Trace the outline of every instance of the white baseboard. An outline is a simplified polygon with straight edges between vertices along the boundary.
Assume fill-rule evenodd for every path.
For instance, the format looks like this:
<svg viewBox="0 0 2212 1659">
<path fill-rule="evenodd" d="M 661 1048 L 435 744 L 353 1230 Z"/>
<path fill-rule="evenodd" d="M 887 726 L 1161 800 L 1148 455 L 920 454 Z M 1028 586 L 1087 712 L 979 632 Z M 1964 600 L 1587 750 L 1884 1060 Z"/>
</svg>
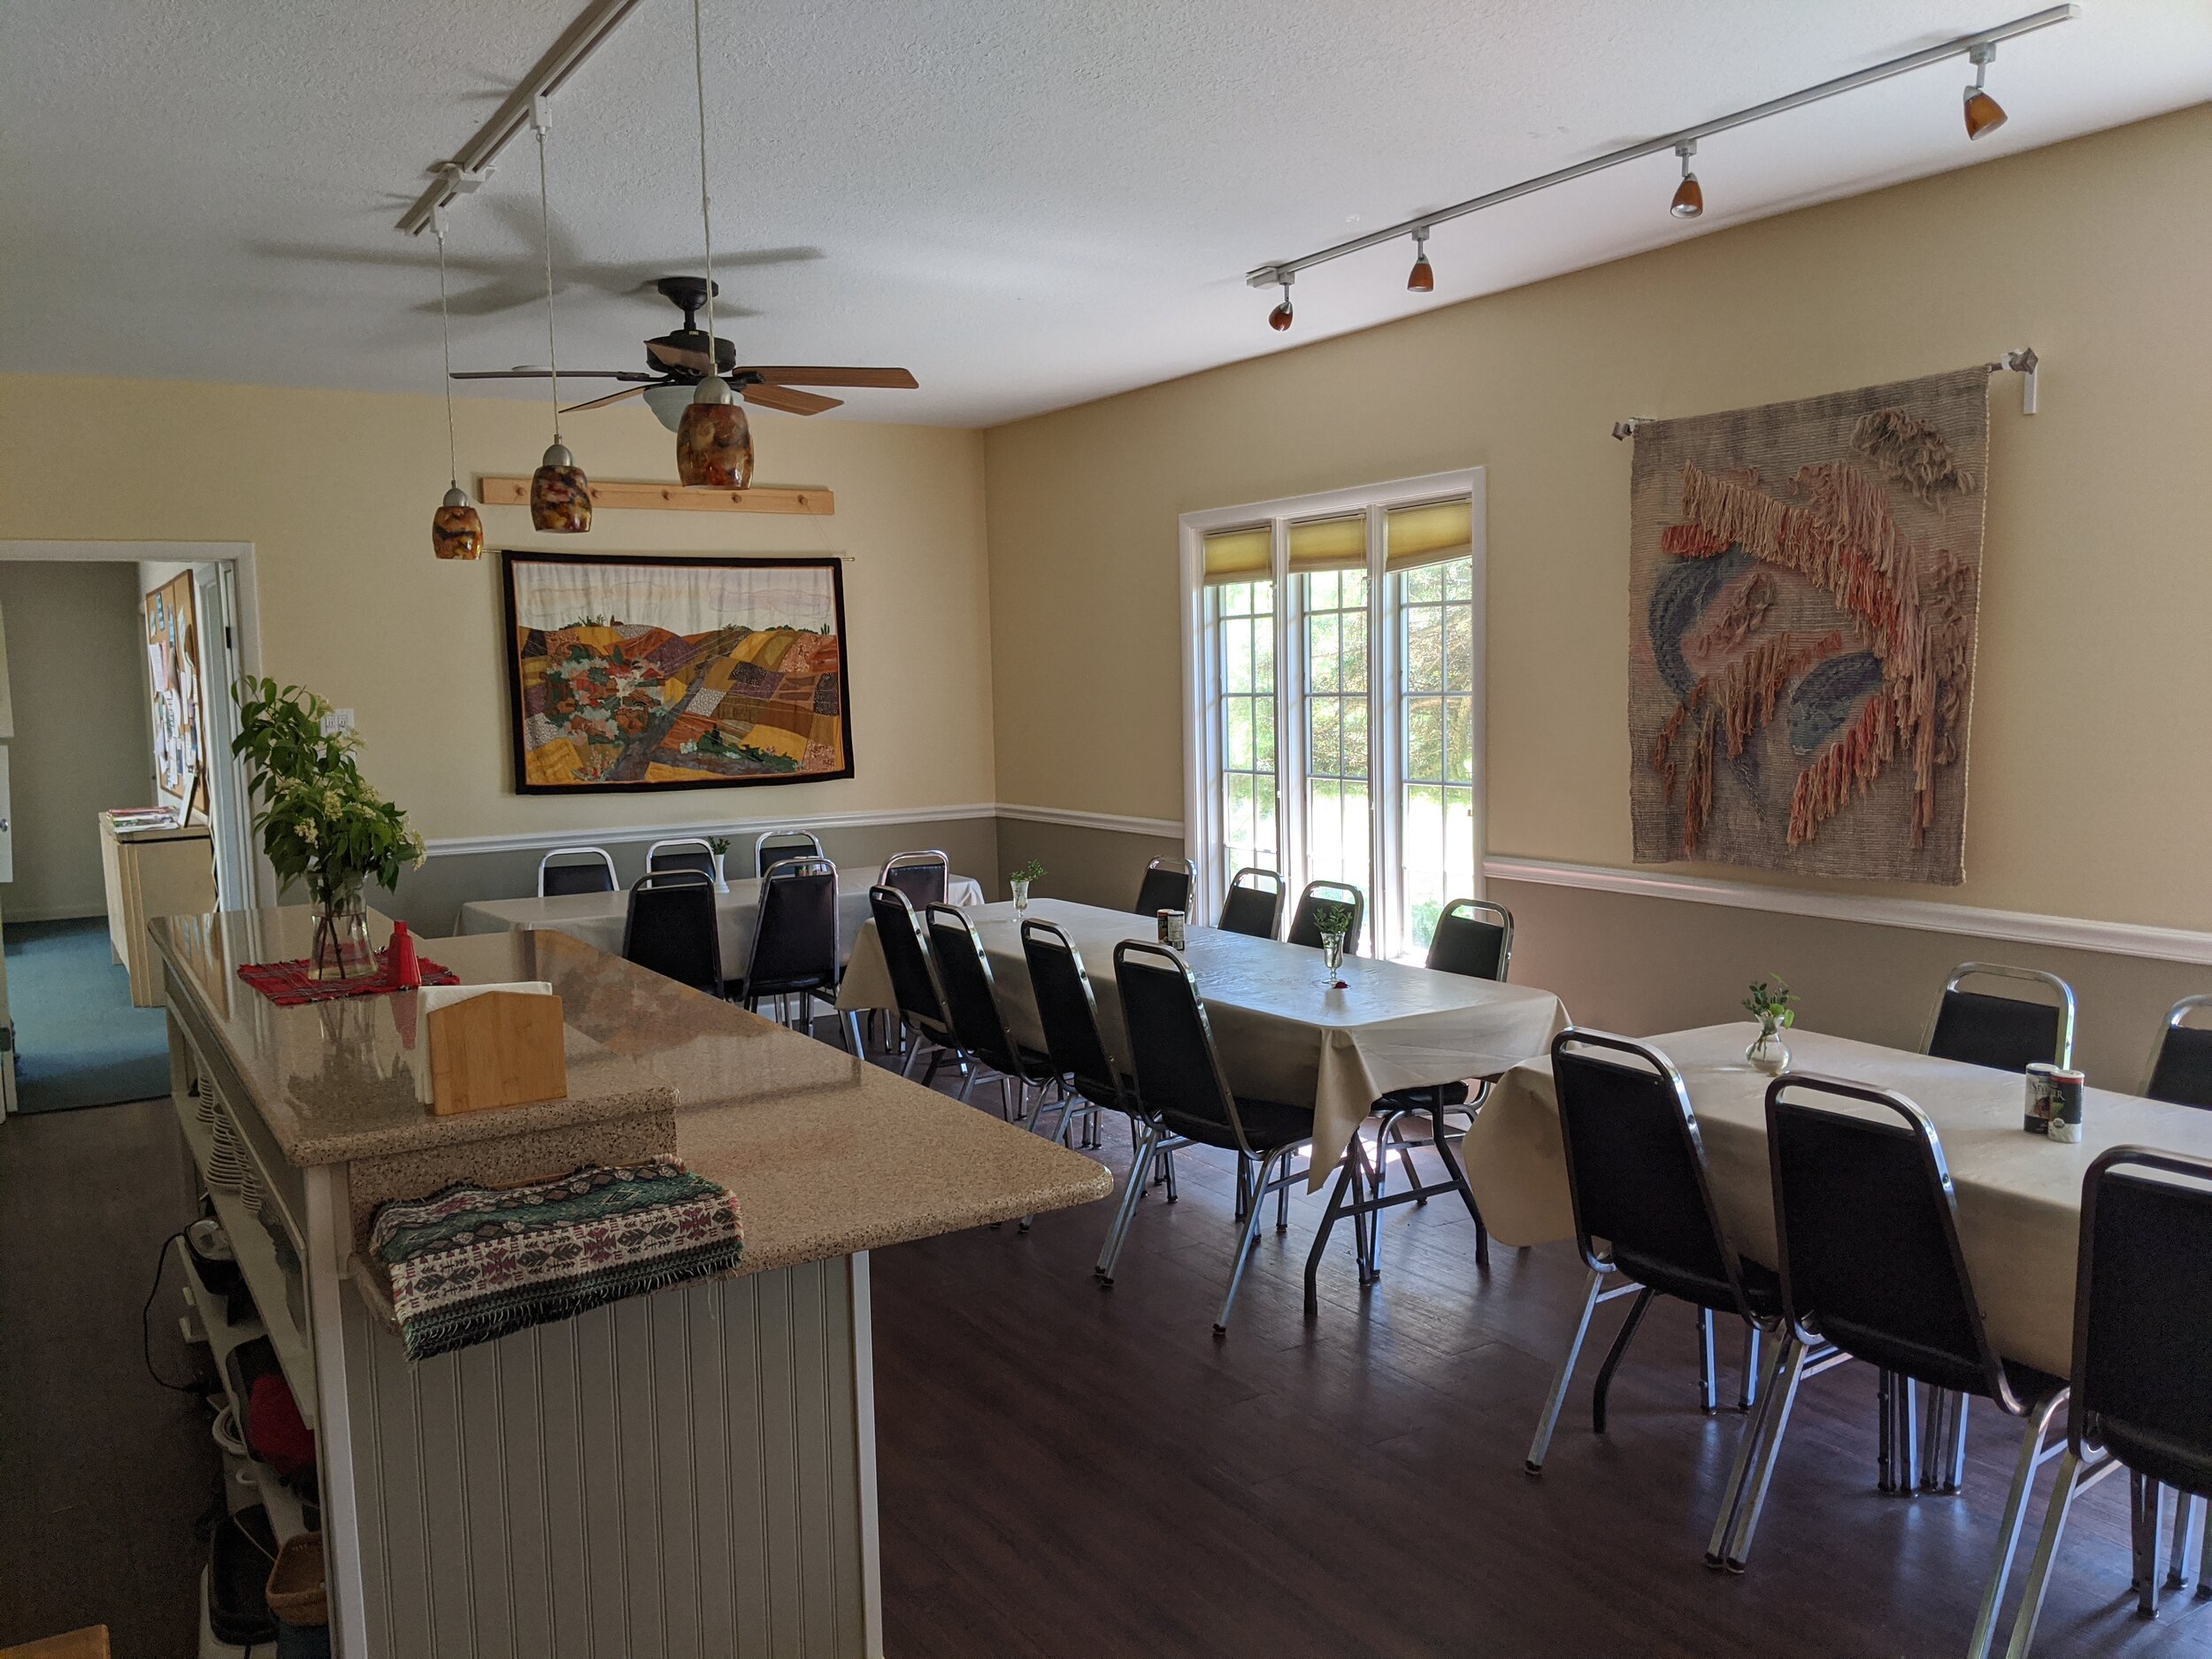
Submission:
<svg viewBox="0 0 2212 1659">
<path fill-rule="evenodd" d="M 2212 933 L 1998 910 L 1936 902 L 1811 891 L 1686 875 L 1509 857 L 1493 857 L 1484 864 L 1486 879 L 1567 887 L 1637 896 L 1671 899 L 1883 926 L 1898 927 L 2212 966 Z"/>
<path fill-rule="evenodd" d="M 107 913 L 104 906 L 87 909 L 81 904 L 39 905 L 10 904 L 0 907 L 0 923 L 27 923 L 66 920 L 105 920 Z"/>
</svg>

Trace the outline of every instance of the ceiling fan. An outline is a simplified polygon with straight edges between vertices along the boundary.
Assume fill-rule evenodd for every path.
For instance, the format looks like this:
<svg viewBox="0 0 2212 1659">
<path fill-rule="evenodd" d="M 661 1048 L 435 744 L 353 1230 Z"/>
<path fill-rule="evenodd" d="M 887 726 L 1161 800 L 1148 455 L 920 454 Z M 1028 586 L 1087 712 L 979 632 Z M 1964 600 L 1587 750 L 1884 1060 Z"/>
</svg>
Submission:
<svg viewBox="0 0 2212 1659">
<path fill-rule="evenodd" d="M 633 382 L 621 390 L 564 409 L 563 414 L 600 407 L 641 395 L 664 426 L 675 431 L 699 381 L 710 372 L 710 334 L 696 326 L 696 314 L 706 303 L 710 286 L 703 277 L 664 275 L 654 283 L 655 289 L 684 312 L 683 327 L 644 342 L 648 371 L 562 372 L 563 380 L 598 379 Z M 723 337 L 713 342 L 714 370 L 745 403 L 799 415 L 813 415 L 841 405 L 842 400 L 803 389 L 805 386 L 915 389 L 918 382 L 905 368 L 800 365 L 736 365 L 734 344 Z M 543 379 L 550 373 L 543 368 L 517 368 L 502 371 L 456 371 L 454 380 Z"/>
</svg>

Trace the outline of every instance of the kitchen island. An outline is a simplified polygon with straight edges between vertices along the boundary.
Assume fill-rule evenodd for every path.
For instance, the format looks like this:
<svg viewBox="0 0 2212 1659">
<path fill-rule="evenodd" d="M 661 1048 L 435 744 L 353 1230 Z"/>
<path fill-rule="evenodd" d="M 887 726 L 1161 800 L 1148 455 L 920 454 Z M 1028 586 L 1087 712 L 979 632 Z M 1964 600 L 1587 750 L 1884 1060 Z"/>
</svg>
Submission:
<svg viewBox="0 0 2212 1659">
<path fill-rule="evenodd" d="M 302 1414 L 316 1432 L 334 1646 L 345 1659 L 624 1654 L 874 1655 L 881 1653 L 867 1253 L 881 1246 L 1090 1202 L 1111 1190 L 1104 1167 L 853 1057 L 556 933 L 518 933 L 426 941 L 423 953 L 472 984 L 548 980 L 563 1001 L 569 1096 L 547 1104 L 438 1118 L 417 1100 L 414 1072 L 423 1063 L 412 993 L 280 1008 L 237 977 L 240 965 L 304 956 L 311 916 L 300 908 L 163 918 L 150 931 L 167 972 L 174 1093 L 181 1128 Z M 746 1240 L 740 1269 L 410 1365 L 391 1322 L 388 1293 L 363 1244 L 375 1205 L 465 1181 L 499 1187 L 672 1153 L 735 1194 Z M 300 1523 L 296 1503 L 270 1503 L 279 1534 Z"/>
</svg>

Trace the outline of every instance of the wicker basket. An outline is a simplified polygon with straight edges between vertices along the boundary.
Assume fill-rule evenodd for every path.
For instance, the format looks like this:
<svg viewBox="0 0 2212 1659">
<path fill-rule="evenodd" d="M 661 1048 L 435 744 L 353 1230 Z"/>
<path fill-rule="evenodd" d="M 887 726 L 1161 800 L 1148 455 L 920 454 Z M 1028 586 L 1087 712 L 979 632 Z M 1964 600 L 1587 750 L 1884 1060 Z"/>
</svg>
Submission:
<svg viewBox="0 0 2212 1659">
<path fill-rule="evenodd" d="M 308 1531 L 287 1540 L 279 1548 L 265 1589 L 269 1610 L 286 1624 L 305 1626 L 327 1625 L 328 1617 L 322 1534 Z"/>
</svg>

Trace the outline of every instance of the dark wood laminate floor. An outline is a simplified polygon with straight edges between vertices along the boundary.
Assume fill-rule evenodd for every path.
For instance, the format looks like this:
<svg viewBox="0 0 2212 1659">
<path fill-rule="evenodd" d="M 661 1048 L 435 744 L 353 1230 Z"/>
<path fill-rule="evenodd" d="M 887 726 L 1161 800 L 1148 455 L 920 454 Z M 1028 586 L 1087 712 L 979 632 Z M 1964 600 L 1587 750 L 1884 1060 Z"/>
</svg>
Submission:
<svg viewBox="0 0 2212 1659">
<path fill-rule="evenodd" d="M 1520 1473 L 1529 1432 L 1571 1312 L 1580 1272 L 1565 1250 L 1499 1251 L 1486 1282 L 1475 1276 L 1465 1213 L 1442 1202 L 1393 1217 L 1379 1287 L 1359 1291 L 1344 1236 L 1325 1273 L 1320 1319 L 1302 1318 L 1299 1277 L 1319 1201 L 1294 1199 L 1288 1234 L 1266 1233 L 1226 1340 L 1210 1335 L 1233 1238 L 1226 1162 L 1185 1155 L 1180 1203 L 1146 1200 L 1112 1292 L 1090 1280 L 1106 1207 L 1041 1217 L 1032 1233 L 980 1230 L 877 1253 L 873 1272 L 887 1650 L 893 1659 L 1106 1655 L 1920 1655 L 1962 1652 L 1986 1570 L 2015 1437 L 2009 1422 L 1978 1414 L 1965 1499 L 1886 1500 L 1872 1491 L 1872 1378 L 1850 1367 L 1807 1386 L 1748 1575 L 1734 1579 L 1702 1569 L 1701 1544 L 1741 1420 L 1696 1411 L 1690 1318 L 1681 1309 L 1655 1310 L 1617 1382 L 1610 1435 L 1589 1434 L 1586 1375 L 1540 1482 Z M 190 1533 L 219 1478 L 204 1410 L 147 1380 L 137 1354 L 137 1317 L 156 1244 L 183 1218 L 179 1154 L 165 1103 L 9 1121 L 0 1137 L 0 1644 L 104 1618 L 131 1659 L 189 1655 L 199 1549 Z M 2154 1625 L 2131 1617 L 2120 1489 L 2111 1483 L 2080 1507 L 2036 1649 L 2041 1658 L 2212 1655 L 2212 1605 L 2184 1596 Z M 154 1323 L 156 1360 L 173 1377 L 188 1370 L 165 1297 Z M 1124 1164 L 1126 1138 L 1113 1131 L 1104 1156 Z M 1605 1309 L 1588 1366 L 1618 1317 Z"/>
</svg>

